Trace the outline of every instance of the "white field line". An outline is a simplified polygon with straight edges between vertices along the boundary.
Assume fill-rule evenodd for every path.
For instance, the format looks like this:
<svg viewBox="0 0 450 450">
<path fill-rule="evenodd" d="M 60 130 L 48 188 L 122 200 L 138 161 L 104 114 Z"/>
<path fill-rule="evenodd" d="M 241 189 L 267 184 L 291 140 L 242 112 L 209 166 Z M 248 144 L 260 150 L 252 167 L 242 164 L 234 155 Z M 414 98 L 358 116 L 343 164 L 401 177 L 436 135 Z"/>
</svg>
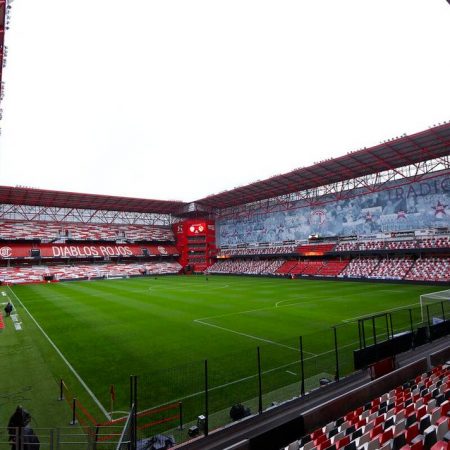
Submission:
<svg viewBox="0 0 450 450">
<path fill-rule="evenodd" d="M 285 302 L 286 300 L 276 302 L 274 306 L 270 306 L 249 310 L 240 311 L 212 316 L 199 318 L 200 319 L 194 319 L 194 321 L 201 321 L 220 318 L 232 316 L 236 315 L 245 314 L 262 311 L 267 310 L 271 310 L 273 309 L 287 307 L 306 304 L 316 302 L 313 300 L 311 301 L 291 303 L 285 305 L 277 306 L 280 302 Z"/>
<path fill-rule="evenodd" d="M 280 306 L 280 305 L 287 302 L 288 302 L 293 300 L 282 300 L 275 303 L 275 308 L 278 308 L 283 306 Z M 284 306 L 298 305 L 297 304 L 307 303 L 305 302 L 297 302 L 295 303 L 290 303 L 286 305 L 283 305 L 284 308 Z M 306 296 L 298 296 L 300 299 L 300 297 L 307 298 Z"/>
<path fill-rule="evenodd" d="M 269 344 L 286 348 L 299 352 L 299 349 L 267 339 L 252 335 L 237 331 L 227 328 L 205 322 L 197 318 L 194 322 L 198 323 L 225 331 L 232 333 L 252 339 L 264 342 Z M 314 353 L 307 352 L 303 352 L 311 355 L 316 356 Z"/>
<path fill-rule="evenodd" d="M 258 377 L 258 373 L 245 377 L 211 388 L 209 388 L 209 392 L 221 389 L 233 385 L 237 384 L 241 382 L 250 380 L 250 379 Z M 298 360 L 293 362 L 284 364 L 274 368 L 261 372 L 262 376 L 291 366 L 300 364 L 300 360 Z M 335 349 L 331 349 L 331 350 L 305 358 L 304 357 L 304 361 L 308 361 L 317 357 L 325 355 L 329 353 L 335 352 Z M 182 397 L 182 400 L 195 397 L 204 394 L 204 390 L 203 390 Z M 180 401 L 180 398 L 170 400 L 165 403 L 153 406 L 149 410 L 156 408 L 158 408 L 171 403 Z M 339 349 L 350 347 L 357 343 L 359 343 L 356 340 L 355 342 L 339 347 Z M 288 372 L 288 370 L 285 371 Z"/>
<path fill-rule="evenodd" d="M 346 319 L 343 319 L 342 322 L 346 323 L 355 321 L 362 318 L 370 318 L 375 315 L 392 312 L 414 306 L 417 306 L 421 304 L 419 303 L 415 303 L 413 304 L 407 305 L 390 309 L 380 311 L 376 311 L 370 314 L 362 315 Z"/>
<path fill-rule="evenodd" d="M 258 373 L 245 377 L 217 386 L 208 389 L 208 392 L 210 392 L 218 390 L 237 384 L 241 382 L 250 380 L 258 377 Z M 295 361 L 290 363 L 289 363 L 261 372 L 261 375 L 265 375 L 293 365 L 295 364 L 299 364 L 299 361 Z M 182 400 L 195 397 L 204 394 L 205 390 L 203 390 L 182 397 Z M 180 398 L 170 400 L 163 404 L 152 406 L 149 410 L 157 408 L 175 402 L 180 401 Z M 304 361 L 305 361 L 312 358 L 305 358 Z"/>
<path fill-rule="evenodd" d="M 276 301 L 272 306 L 270 306 L 254 309 L 235 312 L 212 316 L 207 317 L 203 317 L 195 320 L 207 320 L 214 319 L 236 315 L 244 314 L 261 311 L 274 309 L 279 308 L 284 308 L 288 307 L 301 305 L 305 305 L 313 303 L 325 301 L 332 301 L 346 297 L 354 295 L 354 293 L 344 295 L 340 295 L 336 297 L 322 298 L 324 297 L 309 297 L 305 295 L 297 295 L 297 299 Z M 286 304 L 284 305 L 280 304 L 289 301 L 294 301 L 300 298 L 309 298 L 309 300 Z M 362 294 L 366 291 L 361 291 Z"/>
<path fill-rule="evenodd" d="M 56 345 L 50 338 L 32 315 L 11 288 L 8 286 L 10 292 L 14 295 L 18 302 L 26 312 L 56 352 L 74 375 L 86 391 L 91 397 L 108 420 L 111 420 L 111 416 L 106 410 L 94 394 L 74 368 L 65 357 Z"/>
<path fill-rule="evenodd" d="M 292 375 L 297 376 L 297 374 L 296 373 L 289 370 L 286 370 L 286 372 Z"/>
</svg>

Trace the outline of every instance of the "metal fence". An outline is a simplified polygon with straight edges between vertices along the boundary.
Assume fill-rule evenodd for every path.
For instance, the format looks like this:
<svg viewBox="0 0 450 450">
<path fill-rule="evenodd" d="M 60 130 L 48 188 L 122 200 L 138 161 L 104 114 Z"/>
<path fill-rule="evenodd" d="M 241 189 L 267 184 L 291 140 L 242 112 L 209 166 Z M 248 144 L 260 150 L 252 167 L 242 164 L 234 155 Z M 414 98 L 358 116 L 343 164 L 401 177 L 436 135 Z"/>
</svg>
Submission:
<svg viewBox="0 0 450 450">
<path fill-rule="evenodd" d="M 117 445 L 116 450 L 134 450 L 136 446 L 136 409 L 134 404 L 133 404 L 124 426 Z"/>
<path fill-rule="evenodd" d="M 14 450 L 32 450 L 35 448 L 41 450 L 60 450 L 64 449 L 75 450 L 115 450 L 117 449 L 124 450 L 132 447 L 118 447 L 118 446 L 124 427 L 118 426 L 92 427 L 87 431 L 77 426 L 76 427 L 58 428 L 32 428 L 33 440 L 30 436 L 29 430 L 16 428 L 12 430 L 4 429 L 0 431 L 0 449 L 15 448 Z"/>
</svg>

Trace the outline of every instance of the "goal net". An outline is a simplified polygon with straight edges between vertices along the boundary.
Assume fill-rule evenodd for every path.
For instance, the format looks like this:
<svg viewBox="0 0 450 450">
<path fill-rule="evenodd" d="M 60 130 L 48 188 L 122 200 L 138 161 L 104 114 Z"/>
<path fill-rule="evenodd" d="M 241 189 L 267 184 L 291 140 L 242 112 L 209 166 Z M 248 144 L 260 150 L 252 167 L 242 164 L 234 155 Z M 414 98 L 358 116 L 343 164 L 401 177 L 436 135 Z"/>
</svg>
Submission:
<svg viewBox="0 0 450 450">
<path fill-rule="evenodd" d="M 422 323 L 429 320 L 432 323 L 436 323 L 445 320 L 450 317 L 450 289 L 445 290 L 432 293 L 426 294 L 420 296 L 420 306 L 422 319 Z"/>
</svg>

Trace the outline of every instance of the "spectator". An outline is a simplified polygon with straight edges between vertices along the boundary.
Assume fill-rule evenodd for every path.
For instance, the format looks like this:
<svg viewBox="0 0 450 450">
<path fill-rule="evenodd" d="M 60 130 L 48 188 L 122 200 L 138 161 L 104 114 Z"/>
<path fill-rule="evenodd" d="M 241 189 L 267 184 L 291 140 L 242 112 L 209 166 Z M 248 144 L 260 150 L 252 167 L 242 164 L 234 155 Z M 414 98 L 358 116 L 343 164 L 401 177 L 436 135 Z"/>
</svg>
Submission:
<svg viewBox="0 0 450 450">
<path fill-rule="evenodd" d="M 8 429 L 9 441 L 11 444 L 11 450 L 39 450 L 40 446 L 39 440 L 30 426 L 31 416 L 20 404 L 10 418 L 8 424 Z"/>
<path fill-rule="evenodd" d="M 6 317 L 9 317 L 13 309 L 13 308 L 12 304 L 8 301 L 7 305 L 5 306 L 4 310 L 6 314 Z"/>
</svg>

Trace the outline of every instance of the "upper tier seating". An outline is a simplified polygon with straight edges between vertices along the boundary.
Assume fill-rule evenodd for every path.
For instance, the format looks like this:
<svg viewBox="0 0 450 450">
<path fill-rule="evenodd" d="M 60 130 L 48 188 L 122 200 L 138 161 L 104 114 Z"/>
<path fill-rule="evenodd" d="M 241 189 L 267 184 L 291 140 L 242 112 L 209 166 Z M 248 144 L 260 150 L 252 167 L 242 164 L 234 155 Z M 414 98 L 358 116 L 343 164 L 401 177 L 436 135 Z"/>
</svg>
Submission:
<svg viewBox="0 0 450 450">
<path fill-rule="evenodd" d="M 334 251 L 338 252 L 359 251 L 394 250 L 404 250 L 426 248 L 426 249 L 439 248 L 450 248 L 450 238 L 446 236 L 442 237 L 437 237 L 422 239 L 385 240 L 356 241 L 348 242 L 342 242 L 335 246 Z"/>
<path fill-rule="evenodd" d="M 19 221 L 17 222 L 10 221 L 0 221 L 0 239 L 6 240 L 27 239 L 41 240 L 47 242 L 64 239 L 77 240 L 118 241 L 116 240 L 131 241 L 174 241 L 174 236 L 171 229 L 154 226 L 144 225 L 129 225 L 66 223 Z"/>
<path fill-rule="evenodd" d="M 444 237 L 439 237 L 423 239 L 424 240 L 419 241 L 419 244 L 420 248 L 449 248 L 450 246 L 450 238 L 446 236 Z"/>
<path fill-rule="evenodd" d="M 144 263 L 114 264 L 87 264 L 73 265 L 39 266 L 5 267 L 0 267 L 0 281 L 13 284 L 39 282 L 44 281 L 44 277 L 53 275 L 56 280 L 107 277 L 123 276 L 142 275 L 143 273 L 152 274 L 177 274 L 181 269 L 181 265 L 176 262 L 146 262 Z"/>
<path fill-rule="evenodd" d="M 252 248 L 244 248 L 222 249 L 219 251 L 218 256 L 234 256 L 257 255 L 264 255 L 287 254 L 296 253 L 296 245 L 289 245 L 287 246 L 276 246 Z"/>
<path fill-rule="evenodd" d="M 363 251 L 367 251 L 380 250 L 384 249 L 385 242 L 380 240 L 378 241 L 368 241 L 360 242 L 359 245 L 359 250 Z"/>
<path fill-rule="evenodd" d="M 429 281 L 450 282 L 450 258 L 422 258 L 417 260 L 404 279 L 411 280 L 424 280 Z"/>
<path fill-rule="evenodd" d="M 342 242 L 338 244 L 337 244 L 335 248 L 334 249 L 335 252 L 341 252 L 354 251 L 358 251 L 359 249 L 359 242 Z"/>
<path fill-rule="evenodd" d="M 287 446 L 283 450 L 321 450 L 330 449 L 341 450 L 442 450 L 448 448 L 450 403 L 450 369 L 446 366 L 439 366 L 396 388 L 349 412 L 345 415 L 313 431 Z"/>
</svg>

